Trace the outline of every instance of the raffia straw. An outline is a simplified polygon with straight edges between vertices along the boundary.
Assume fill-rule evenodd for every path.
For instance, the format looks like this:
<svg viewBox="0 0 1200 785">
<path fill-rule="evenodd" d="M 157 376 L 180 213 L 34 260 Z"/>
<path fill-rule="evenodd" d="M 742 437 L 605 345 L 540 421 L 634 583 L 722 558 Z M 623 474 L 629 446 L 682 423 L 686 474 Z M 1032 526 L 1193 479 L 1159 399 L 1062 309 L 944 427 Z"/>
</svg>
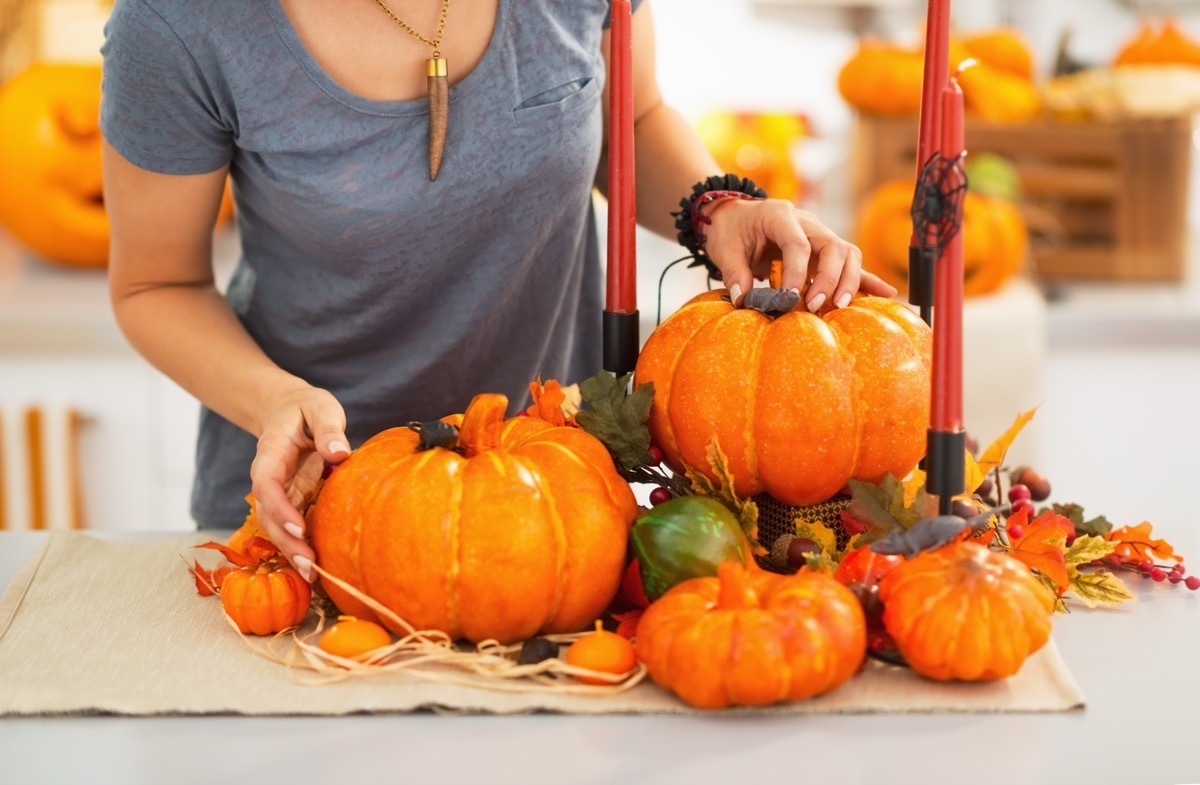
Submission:
<svg viewBox="0 0 1200 785">
<path fill-rule="evenodd" d="M 317 686 L 398 671 L 431 682 L 513 693 L 529 692 L 601 697 L 627 691 L 641 682 L 648 672 L 641 662 L 624 674 L 614 674 L 573 666 L 556 657 L 530 664 L 519 664 L 509 656 L 520 649 L 520 645 L 505 645 L 493 640 L 482 641 L 472 650 L 459 649 L 446 633 L 436 630 L 419 630 L 388 608 L 351 585 L 314 564 L 322 579 L 331 582 L 404 631 L 404 635 L 390 645 L 368 653 L 363 661 L 336 656 L 323 650 L 317 644 L 328 618 L 319 603 L 315 603 L 316 623 L 311 631 L 301 633 L 303 625 L 287 629 L 265 640 L 242 633 L 232 618 L 222 610 L 227 621 L 254 652 L 286 667 L 293 682 L 307 686 Z M 557 644 L 571 643 L 589 632 L 542 636 Z M 581 676 L 606 682 L 594 685 L 555 679 L 556 675 Z"/>
</svg>

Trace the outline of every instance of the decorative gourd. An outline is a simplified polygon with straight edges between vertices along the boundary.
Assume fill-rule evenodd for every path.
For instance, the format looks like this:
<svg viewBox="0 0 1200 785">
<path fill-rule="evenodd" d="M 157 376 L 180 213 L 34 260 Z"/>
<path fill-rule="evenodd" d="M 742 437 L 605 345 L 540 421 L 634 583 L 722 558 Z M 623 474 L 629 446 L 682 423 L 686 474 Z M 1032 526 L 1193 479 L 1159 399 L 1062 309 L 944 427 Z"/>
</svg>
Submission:
<svg viewBox="0 0 1200 785">
<path fill-rule="evenodd" d="M 633 645 L 623 636 L 604 630 L 600 621 L 596 621 L 594 631 L 574 641 L 568 648 L 565 656 L 566 662 L 570 665 L 616 676 L 627 674 L 637 666 L 637 658 Z M 575 676 L 583 683 L 596 685 L 613 684 L 614 680 L 584 675 Z"/>
<path fill-rule="evenodd" d="M 319 566 L 384 605 L 418 629 L 435 629 L 476 642 L 491 638 L 507 644 L 547 633 L 579 631 L 598 617 L 615 595 L 623 569 L 629 529 L 638 507 L 629 487 L 617 474 L 607 450 L 598 440 L 578 428 L 552 425 L 535 417 L 503 418 L 508 401 L 502 394 L 477 395 L 463 416 L 446 419 L 462 425 L 455 450 L 438 445 L 422 451 L 417 434 L 408 429 L 390 429 L 367 441 L 330 475 L 310 511 L 309 525 Z M 330 582 L 324 584 L 332 600 L 346 614 L 381 622 L 398 634 L 403 631 Z"/>
<path fill-rule="evenodd" d="M 887 474 L 905 477 L 924 454 L 928 422 L 930 330 L 906 305 L 880 297 L 859 297 L 844 309 L 823 309 L 818 317 L 799 307 L 777 318 L 750 309 L 734 309 L 722 288 L 695 297 L 653 331 L 646 343 L 635 368 L 635 385 L 654 383 L 654 401 L 648 422 L 653 442 L 662 449 L 666 463 L 677 472 L 689 468 L 721 483 L 707 460 L 708 444 L 716 438 L 741 498 L 766 492 L 784 504 L 806 505 L 828 500 L 852 478 L 878 482 Z"/>
<path fill-rule="evenodd" d="M 647 609 L 637 626 L 636 651 L 653 680 L 691 705 L 702 708 L 722 708 L 732 705 L 750 706 L 803 699 L 835 689 L 856 673 L 865 656 L 866 624 L 860 604 L 848 589 L 825 574 L 803 571 L 789 577 L 761 571 L 749 572 L 734 561 L 719 566 L 718 577 L 695 578 L 678 585 Z"/>
<path fill-rule="evenodd" d="M 259 565 L 231 569 L 220 583 L 221 605 L 242 633 L 264 635 L 276 633 L 301 623 L 307 614 L 311 598 L 311 586 L 292 568 L 275 561 Z"/>
<path fill-rule="evenodd" d="M 1037 89 L 1031 81 L 1014 73 L 978 61 L 961 68 L 957 73 L 957 79 L 963 91 L 965 108 L 968 114 L 995 123 L 1020 123 L 1036 117 L 1041 112 L 1041 102 Z"/>
<path fill-rule="evenodd" d="M 336 622 L 322 633 L 318 646 L 327 653 L 341 658 L 364 660 L 369 653 L 388 646 L 393 642 L 389 633 L 377 623 L 349 616 L 339 616 Z"/>
<path fill-rule="evenodd" d="M 102 192 L 101 139 L 99 127 L 101 65 L 60 62 L 35 62 L 0 87 L 0 170 L 3 174 L 3 186 L 0 190 L 0 223 L 15 239 L 46 260 L 75 267 L 104 268 L 108 261 L 110 229 Z M 218 220 L 223 222 L 233 213 L 228 185 Z"/>
<path fill-rule="evenodd" d="M 1006 27 L 999 27 L 965 36 L 960 43 L 967 54 L 990 66 L 1016 75 L 1027 81 L 1032 81 L 1034 68 L 1033 55 L 1028 43 L 1019 31 Z"/>
<path fill-rule="evenodd" d="M 716 575 L 718 564 L 732 560 L 744 565 L 753 563 L 749 542 L 742 531 L 737 519 L 727 507 L 715 499 L 699 496 L 687 496 L 671 499 L 656 506 L 636 519 L 630 537 L 630 541 L 640 568 L 642 588 L 648 601 L 654 601 L 675 585 L 690 578 Z"/>
<path fill-rule="evenodd" d="M 855 54 L 843 65 L 838 77 L 838 89 L 843 98 L 851 105 L 865 113 L 892 116 L 916 115 L 920 108 L 922 87 L 923 53 L 880 41 L 863 40 Z"/>
<path fill-rule="evenodd" d="M 914 671 L 935 680 L 987 680 L 1007 677 L 1017 672 L 1026 658 L 1044 645 L 1050 636 L 1053 599 L 1020 561 L 972 542 L 963 541 L 919 554 L 889 572 L 881 582 L 879 596 L 884 605 L 883 624 Z"/>
<path fill-rule="evenodd" d="M 964 273 L 964 295 L 969 297 L 992 293 L 1003 287 L 1020 268 L 1028 249 L 1028 231 L 1023 218 L 1014 204 L 1006 199 L 985 197 L 968 190 L 964 203 L 963 261 Z M 880 185 L 870 195 L 859 212 L 854 240 L 863 253 L 863 266 L 903 292 L 907 290 L 908 250 L 912 229 L 911 209 L 914 187 L 911 180 L 893 180 Z"/>
</svg>

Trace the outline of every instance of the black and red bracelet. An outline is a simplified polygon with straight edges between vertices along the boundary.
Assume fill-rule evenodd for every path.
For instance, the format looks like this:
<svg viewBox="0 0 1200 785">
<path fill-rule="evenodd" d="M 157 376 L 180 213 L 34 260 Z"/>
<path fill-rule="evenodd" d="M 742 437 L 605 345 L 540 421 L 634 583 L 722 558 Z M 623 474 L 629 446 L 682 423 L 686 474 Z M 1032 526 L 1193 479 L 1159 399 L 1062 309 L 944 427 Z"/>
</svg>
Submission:
<svg viewBox="0 0 1200 785">
<path fill-rule="evenodd" d="M 673 213 L 679 243 L 689 251 L 696 260 L 689 267 L 704 264 L 711 279 L 720 281 L 721 273 L 708 256 L 705 245 L 706 239 L 701 226 L 711 223 L 711 218 L 703 214 L 701 208 L 708 204 L 728 199 L 760 200 L 767 198 L 767 193 L 750 179 L 733 174 L 712 176 L 694 185 L 691 194 L 680 201 L 680 211 Z"/>
</svg>

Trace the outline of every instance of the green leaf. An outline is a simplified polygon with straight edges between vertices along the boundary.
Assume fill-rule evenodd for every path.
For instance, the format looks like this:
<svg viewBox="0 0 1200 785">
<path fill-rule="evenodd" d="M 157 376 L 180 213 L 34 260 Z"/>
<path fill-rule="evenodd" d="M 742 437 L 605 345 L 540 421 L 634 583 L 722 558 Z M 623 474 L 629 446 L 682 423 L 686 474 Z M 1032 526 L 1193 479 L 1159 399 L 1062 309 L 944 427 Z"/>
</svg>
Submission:
<svg viewBox="0 0 1200 785">
<path fill-rule="evenodd" d="M 1052 505 L 1055 512 L 1068 518 L 1075 526 L 1077 535 L 1085 535 L 1103 537 L 1113 530 L 1114 525 L 1102 515 L 1085 521 L 1083 507 L 1076 503 L 1066 504 L 1056 503 Z"/>
<path fill-rule="evenodd" d="M 1116 545 L 1101 537 L 1087 535 L 1078 537 L 1064 554 L 1064 560 L 1068 567 L 1092 562 L 1101 559 L 1110 554 L 1115 550 Z"/>
<path fill-rule="evenodd" d="M 1082 572 L 1074 567 L 1069 567 L 1070 580 L 1069 591 L 1089 608 L 1100 606 L 1111 606 L 1136 599 L 1124 582 L 1114 574 L 1106 571 Z"/>
<path fill-rule="evenodd" d="M 924 519 L 936 515 L 936 500 L 921 489 L 910 506 L 904 503 L 904 486 L 892 475 L 888 473 L 878 485 L 855 479 L 849 481 L 852 498 L 846 513 L 856 520 L 870 527 L 859 541 L 860 545 L 870 544 L 898 529 L 907 529 Z"/>
<path fill-rule="evenodd" d="M 608 449 L 620 467 L 628 471 L 647 464 L 652 460 L 650 452 L 650 435 L 647 423 L 654 393 L 652 383 L 643 384 L 630 395 L 626 391 L 632 377 L 630 373 L 618 379 L 603 371 L 579 384 L 583 399 L 591 408 L 579 412 L 575 420 L 583 429 L 601 441 Z"/>
</svg>

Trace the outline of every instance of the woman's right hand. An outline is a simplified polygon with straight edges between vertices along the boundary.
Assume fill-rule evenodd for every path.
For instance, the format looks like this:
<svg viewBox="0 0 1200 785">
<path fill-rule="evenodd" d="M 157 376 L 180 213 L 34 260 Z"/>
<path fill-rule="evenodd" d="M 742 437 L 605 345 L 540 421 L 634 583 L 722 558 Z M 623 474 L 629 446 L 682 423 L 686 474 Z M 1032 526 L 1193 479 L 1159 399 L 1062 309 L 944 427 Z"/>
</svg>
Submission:
<svg viewBox="0 0 1200 785">
<path fill-rule="evenodd" d="M 337 463 L 349 456 L 350 450 L 346 436 L 344 410 L 332 394 L 325 390 L 302 384 L 277 391 L 270 399 L 259 437 L 256 456 L 251 466 L 252 492 L 257 503 L 260 524 L 285 556 L 306 580 L 312 581 L 314 553 L 308 542 L 304 516 L 301 511 L 314 492 L 326 462 Z"/>
</svg>

